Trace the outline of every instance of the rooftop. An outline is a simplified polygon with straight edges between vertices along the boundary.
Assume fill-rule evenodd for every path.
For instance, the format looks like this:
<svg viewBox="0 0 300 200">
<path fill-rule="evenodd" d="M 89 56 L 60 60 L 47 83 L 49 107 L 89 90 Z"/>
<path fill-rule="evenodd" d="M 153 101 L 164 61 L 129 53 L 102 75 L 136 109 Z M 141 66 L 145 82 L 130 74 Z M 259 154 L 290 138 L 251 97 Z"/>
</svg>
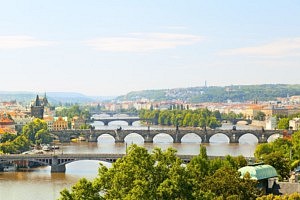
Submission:
<svg viewBox="0 0 300 200">
<path fill-rule="evenodd" d="M 275 168 L 270 165 L 267 165 L 260 164 L 256 165 L 246 166 L 239 169 L 238 171 L 241 172 L 241 177 L 245 177 L 243 176 L 248 172 L 250 173 L 251 179 L 258 180 L 266 179 L 274 177 L 277 177 L 278 175 L 275 169 Z"/>
</svg>

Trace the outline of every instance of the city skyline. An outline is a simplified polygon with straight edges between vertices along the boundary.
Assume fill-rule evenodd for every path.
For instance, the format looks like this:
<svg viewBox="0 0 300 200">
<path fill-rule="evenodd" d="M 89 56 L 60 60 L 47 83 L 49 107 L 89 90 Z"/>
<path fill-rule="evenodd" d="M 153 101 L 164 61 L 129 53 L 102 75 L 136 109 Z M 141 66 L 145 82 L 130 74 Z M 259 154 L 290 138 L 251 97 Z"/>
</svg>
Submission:
<svg viewBox="0 0 300 200">
<path fill-rule="evenodd" d="M 275 1 L 269 2 L 253 1 L 249 2 L 231 1 L 174 1 L 169 0 L 163 1 L 100 1 L 92 0 L 84 3 L 79 1 L 59 1 L 13 0 L 11 1 L 1 1 L 0 14 L 0 47 L 1 83 L 0 91 L 61 92 L 78 92 L 86 95 L 101 96 L 115 96 L 138 90 L 178 88 L 203 86 L 205 82 L 210 86 L 281 83 L 292 84 L 300 84 L 298 76 L 300 72 L 300 13 L 300 3 L 296 1 Z"/>
</svg>

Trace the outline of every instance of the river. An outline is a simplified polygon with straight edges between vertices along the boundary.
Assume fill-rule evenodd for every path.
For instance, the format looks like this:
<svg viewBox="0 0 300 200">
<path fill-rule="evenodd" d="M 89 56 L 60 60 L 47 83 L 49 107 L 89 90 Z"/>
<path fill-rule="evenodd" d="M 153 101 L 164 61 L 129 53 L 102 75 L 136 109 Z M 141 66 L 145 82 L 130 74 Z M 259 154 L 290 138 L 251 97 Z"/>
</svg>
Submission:
<svg viewBox="0 0 300 200">
<path fill-rule="evenodd" d="M 31 200 L 35 199 L 44 200 L 51 200 L 59 198 L 59 192 L 64 188 L 68 188 L 68 189 L 82 177 L 85 177 L 91 180 L 96 177 L 99 164 L 99 161 L 77 161 L 66 165 L 66 173 L 50 173 L 50 167 L 42 167 L 24 171 L 12 172 L 0 172 L 0 200 Z M 150 151 L 155 147 L 160 147 L 163 149 L 170 147 L 176 148 L 179 154 L 188 154 L 195 155 L 199 153 L 201 141 L 199 138 L 192 134 L 183 138 L 183 142 L 180 144 L 173 144 L 171 138 L 163 134 L 155 138 L 154 143 L 143 143 L 141 136 L 131 134 L 125 138 L 126 143 L 119 144 L 115 144 L 113 138 L 109 136 L 105 136 L 99 137 L 97 143 L 79 142 L 75 143 L 61 144 L 59 149 L 65 153 L 125 153 L 126 146 L 132 143 L 136 143 L 145 147 Z M 205 144 L 208 155 L 216 156 L 233 155 L 233 156 L 242 155 L 249 157 L 253 156 L 255 148 L 257 144 L 257 140 L 253 135 L 247 134 L 242 137 L 239 144 L 229 144 L 228 139 L 225 135 L 219 134 L 211 138 L 211 144 Z M 126 122 L 111 122 L 109 126 L 105 126 L 100 122 L 96 122 L 95 125 L 96 129 L 115 129 L 121 126 L 125 129 L 140 129 L 142 126 L 138 122 L 134 123 L 132 127 L 128 127 Z M 257 128 L 245 125 L 237 125 L 237 129 L 255 129 Z M 222 129 L 228 129 L 233 127 L 229 124 L 223 124 Z M 112 164 L 103 162 L 106 166 L 110 166 Z"/>
</svg>

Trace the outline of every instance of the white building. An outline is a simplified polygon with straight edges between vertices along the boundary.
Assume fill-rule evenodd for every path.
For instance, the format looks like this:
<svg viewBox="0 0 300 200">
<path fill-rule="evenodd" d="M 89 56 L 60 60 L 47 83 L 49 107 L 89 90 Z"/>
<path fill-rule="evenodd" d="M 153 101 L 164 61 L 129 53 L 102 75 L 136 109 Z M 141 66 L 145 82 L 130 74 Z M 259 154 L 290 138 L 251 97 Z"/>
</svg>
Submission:
<svg viewBox="0 0 300 200">
<path fill-rule="evenodd" d="M 275 130 L 277 126 L 277 121 L 276 117 L 268 117 L 270 118 L 266 119 L 266 130 Z"/>
<path fill-rule="evenodd" d="M 300 130 L 300 118 L 295 118 L 289 121 L 289 127 L 292 127 L 292 130 Z"/>
</svg>

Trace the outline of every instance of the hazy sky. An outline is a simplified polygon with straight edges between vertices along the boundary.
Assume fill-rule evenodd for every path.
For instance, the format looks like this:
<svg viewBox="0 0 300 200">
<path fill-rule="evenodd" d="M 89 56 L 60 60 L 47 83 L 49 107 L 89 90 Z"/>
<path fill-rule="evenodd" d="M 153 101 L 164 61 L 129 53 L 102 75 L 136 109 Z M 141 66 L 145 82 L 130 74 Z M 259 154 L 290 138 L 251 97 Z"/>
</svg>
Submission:
<svg viewBox="0 0 300 200">
<path fill-rule="evenodd" d="M 89 95 L 118 95 L 137 90 L 202 86 L 206 80 L 208 85 L 280 83 L 300 84 L 300 1 L 296 0 L 265 1 L 259 0 L 243 1 L 215 0 L 100 0 L 0 0 L 0 64 L 1 68 L 0 91 L 27 91 L 36 92 L 67 91 L 78 92 Z"/>
</svg>

